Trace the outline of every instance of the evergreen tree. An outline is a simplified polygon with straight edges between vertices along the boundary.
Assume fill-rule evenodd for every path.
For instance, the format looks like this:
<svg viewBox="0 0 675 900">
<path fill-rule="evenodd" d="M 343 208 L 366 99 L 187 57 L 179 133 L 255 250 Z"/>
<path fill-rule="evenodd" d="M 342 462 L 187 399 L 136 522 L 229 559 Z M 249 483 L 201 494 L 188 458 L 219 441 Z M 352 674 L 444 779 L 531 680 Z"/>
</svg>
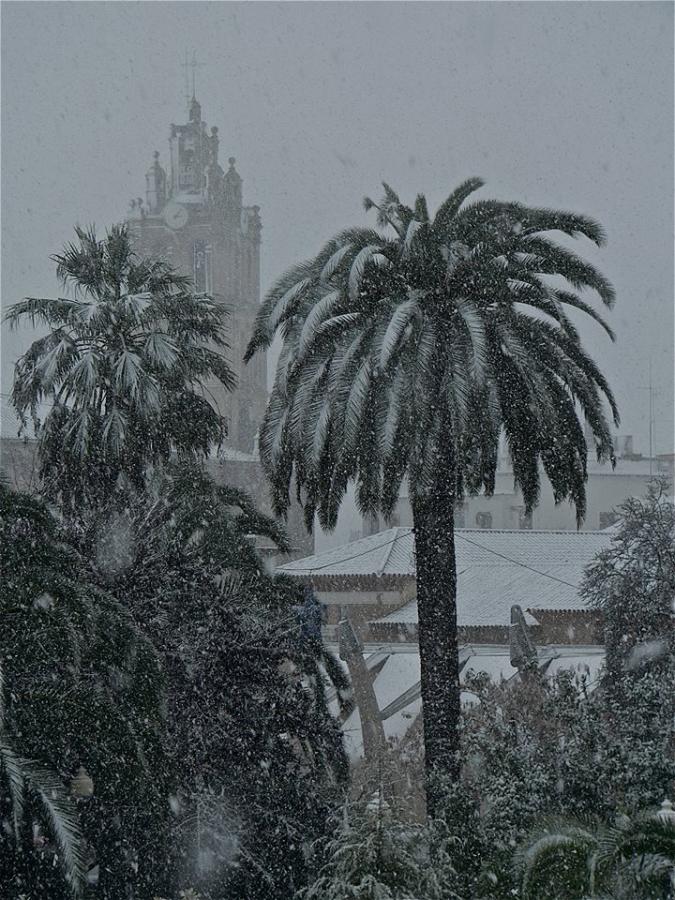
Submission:
<svg viewBox="0 0 675 900">
<path fill-rule="evenodd" d="M 596 809 L 606 811 L 610 796 L 616 807 L 631 814 L 646 804 L 656 804 L 675 788 L 675 549 L 675 509 L 663 480 L 654 479 L 645 498 L 629 498 L 619 508 L 621 520 L 610 547 L 600 553 L 587 569 L 580 591 L 589 604 L 603 613 L 607 665 L 600 689 L 593 701 L 599 720 L 589 731 L 583 718 L 575 723 L 577 741 L 569 743 L 569 778 L 578 772 L 580 757 L 590 751 L 601 764 L 589 784 L 579 786 L 581 792 L 596 798 Z"/>
</svg>

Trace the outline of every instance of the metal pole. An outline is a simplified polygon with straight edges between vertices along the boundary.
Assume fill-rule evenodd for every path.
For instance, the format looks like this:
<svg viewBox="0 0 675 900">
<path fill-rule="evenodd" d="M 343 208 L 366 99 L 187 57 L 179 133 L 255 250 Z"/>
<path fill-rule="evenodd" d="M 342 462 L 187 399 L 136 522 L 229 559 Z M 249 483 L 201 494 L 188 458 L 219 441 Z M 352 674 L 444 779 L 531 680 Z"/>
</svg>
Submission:
<svg viewBox="0 0 675 900">
<path fill-rule="evenodd" d="M 653 398 L 652 375 L 652 363 L 650 358 L 649 365 L 649 461 L 650 477 L 652 477 L 653 471 Z"/>
</svg>

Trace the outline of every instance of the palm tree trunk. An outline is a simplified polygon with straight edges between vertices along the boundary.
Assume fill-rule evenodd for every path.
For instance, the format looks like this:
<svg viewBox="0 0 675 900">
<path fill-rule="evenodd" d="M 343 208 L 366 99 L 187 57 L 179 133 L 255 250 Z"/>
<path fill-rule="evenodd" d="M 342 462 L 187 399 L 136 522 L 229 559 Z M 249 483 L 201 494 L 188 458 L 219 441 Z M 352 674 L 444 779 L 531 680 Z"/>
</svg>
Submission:
<svg viewBox="0 0 675 900">
<path fill-rule="evenodd" d="M 429 493 L 413 499 L 412 507 L 416 554 L 416 577 L 418 620 L 418 635 L 421 669 L 427 800 L 428 814 L 433 817 L 438 810 L 440 799 L 439 777 L 454 782 L 458 780 L 460 767 L 459 750 L 460 699 L 456 601 L 457 585 L 454 534 L 455 477 L 452 448 L 439 448 L 435 484 Z"/>
</svg>

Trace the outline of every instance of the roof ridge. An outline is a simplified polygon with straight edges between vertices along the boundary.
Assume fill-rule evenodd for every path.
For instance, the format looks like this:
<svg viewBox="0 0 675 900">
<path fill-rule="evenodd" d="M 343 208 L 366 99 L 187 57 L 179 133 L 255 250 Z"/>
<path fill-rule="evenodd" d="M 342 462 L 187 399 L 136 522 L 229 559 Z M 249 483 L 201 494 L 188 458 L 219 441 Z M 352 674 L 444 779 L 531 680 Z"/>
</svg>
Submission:
<svg viewBox="0 0 675 900">
<path fill-rule="evenodd" d="M 382 576 L 393 550 L 394 546 L 400 535 L 399 536 L 400 526 L 394 526 L 393 530 L 396 532 L 394 536 L 393 540 L 387 542 L 384 546 L 384 556 L 378 569 L 377 574 L 380 578 Z"/>
<path fill-rule="evenodd" d="M 542 534 L 570 535 L 579 536 L 597 534 L 605 534 L 608 529 L 587 529 L 583 530 L 571 529 L 518 529 L 494 528 L 490 529 L 480 528 L 456 528 L 454 532 L 463 533 L 479 533 L 484 535 L 488 535 L 496 533 L 515 534 L 521 535 Z"/>
</svg>

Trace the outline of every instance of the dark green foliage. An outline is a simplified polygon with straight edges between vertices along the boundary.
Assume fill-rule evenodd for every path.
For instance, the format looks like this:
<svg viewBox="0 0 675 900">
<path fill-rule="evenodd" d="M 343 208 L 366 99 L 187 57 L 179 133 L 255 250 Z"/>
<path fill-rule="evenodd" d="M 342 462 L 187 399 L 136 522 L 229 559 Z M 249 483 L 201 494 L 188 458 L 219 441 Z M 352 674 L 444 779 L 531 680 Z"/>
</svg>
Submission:
<svg viewBox="0 0 675 900">
<path fill-rule="evenodd" d="M 119 884 L 134 883 L 137 898 L 150 896 L 150 887 L 161 878 L 163 859 L 159 858 L 156 838 L 166 824 L 168 809 L 162 783 L 164 720 L 163 678 L 158 656 L 121 604 L 87 578 L 83 561 L 63 540 L 58 525 L 42 502 L 0 486 L 0 539 L 3 579 L 0 589 L 0 655 L 4 671 L 4 731 L 10 738 L 14 752 L 56 772 L 62 784 L 69 782 L 82 765 L 94 781 L 94 794 L 82 810 L 81 823 L 92 861 L 100 866 L 99 896 L 111 900 L 117 897 Z M 34 899 L 57 897 L 53 874 L 47 882 L 32 881 Z"/>
<path fill-rule="evenodd" d="M 552 682 L 532 678 L 520 685 L 488 686 L 479 689 L 480 706 L 467 715 L 462 744 L 466 761 L 464 779 L 470 792 L 480 801 L 481 825 L 486 841 L 484 876 L 495 881 L 485 897 L 508 898 L 513 890 L 511 863 L 513 851 L 542 817 L 576 815 L 581 819 L 603 817 L 609 819 L 617 810 L 631 815 L 671 794 L 675 783 L 675 756 L 673 752 L 673 695 L 675 691 L 675 668 L 643 673 L 642 679 L 634 685 L 629 701 L 620 707 L 612 693 L 599 686 L 589 695 L 582 684 L 564 673 Z"/>
<path fill-rule="evenodd" d="M 330 240 L 315 258 L 290 269 L 269 292 L 260 311 L 247 359 L 281 332 L 285 341 L 261 437 L 262 457 L 272 481 L 278 511 L 286 511 L 291 474 L 295 475 L 311 525 L 316 511 L 323 527 L 333 527 L 349 479 L 356 480 L 358 504 L 364 513 L 392 511 L 403 476 L 408 474 L 412 498 L 427 491 L 432 480 L 438 439 L 456 444 L 456 492 L 493 490 L 499 432 L 504 429 L 528 511 L 538 500 L 540 462 L 552 484 L 557 502 L 570 498 L 583 519 L 587 448 L 579 415 L 591 426 L 598 459 L 612 458 L 612 442 L 602 403 L 606 400 L 617 422 L 617 410 L 608 384 L 583 348 L 567 307 L 587 313 L 612 332 L 578 292 L 593 290 L 608 308 L 614 303 L 614 291 L 599 271 L 545 234 L 582 235 L 600 246 L 605 241 L 601 227 L 586 216 L 495 201 L 462 204 L 483 182 L 472 178 L 450 195 L 431 222 L 421 194 L 413 209 L 406 207 L 388 185 L 380 205 L 368 200 L 365 207 L 378 210 L 378 224 L 390 232 L 352 228 Z M 560 290 L 549 277 L 565 278 L 569 289 Z"/>
<path fill-rule="evenodd" d="M 457 878 L 451 854 L 457 847 L 441 821 L 425 826 L 401 822 L 376 794 L 368 805 L 352 804 L 335 816 L 330 836 L 318 841 L 314 848 L 315 864 L 318 869 L 315 880 L 297 895 L 298 900 L 409 900 L 416 898 L 427 900 L 461 900 L 457 890 Z"/>
<path fill-rule="evenodd" d="M 343 698 L 349 693 L 347 681 L 320 641 L 305 632 L 298 609 L 307 598 L 294 581 L 266 576 L 249 539 L 253 532 L 285 540 L 277 524 L 258 513 L 244 493 L 216 486 L 199 470 L 173 473 L 157 474 L 148 492 L 112 502 L 100 515 L 82 516 L 77 530 L 71 521 L 66 544 L 59 526 L 41 502 L 2 489 L 0 515 L 6 570 L 12 574 L 0 594 L 4 622 L 0 655 L 5 661 L 7 703 L 6 723 L 16 751 L 53 767 L 67 784 L 82 764 L 94 780 L 94 796 L 78 805 L 91 863 L 99 866 L 98 897 L 115 900 L 130 891 L 140 900 L 197 883 L 208 898 L 273 898 L 291 895 L 306 879 L 306 845 L 322 834 L 333 805 L 341 799 L 348 769 L 338 725 L 328 711 L 324 685 L 329 672 Z M 34 859 L 24 874 L 14 866 L 12 878 L 35 891 L 35 900 L 61 897 L 53 872 Z"/>
<path fill-rule="evenodd" d="M 78 243 L 68 244 L 62 254 L 54 255 L 59 279 L 72 295 L 66 299 L 27 298 L 11 307 L 5 318 L 12 324 L 26 319 L 49 330 L 46 336 L 37 340 L 16 364 L 12 402 L 23 425 L 31 416 L 39 434 L 41 472 L 48 497 L 58 500 L 64 512 L 74 513 L 85 504 L 96 506 L 107 499 L 122 477 L 139 488 L 147 465 L 167 459 L 173 451 L 186 458 L 205 453 L 225 435 L 225 422 L 207 401 L 204 387 L 215 378 L 231 389 L 235 380 L 222 354 L 227 345 L 224 336 L 225 309 L 213 299 L 191 293 L 191 282 L 163 262 L 136 257 L 126 226 L 114 226 L 101 242 L 92 230 L 76 229 Z M 45 402 L 52 404 L 44 422 L 39 421 L 39 405 Z"/>
<path fill-rule="evenodd" d="M 439 813 L 434 823 L 434 836 L 443 841 L 454 873 L 454 888 L 461 898 L 481 897 L 486 884 L 491 887 L 492 883 L 485 870 L 484 861 L 492 855 L 494 849 L 489 843 L 475 795 L 464 782 L 454 783 L 446 781 L 439 786 L 438 794 L 444 798 L 439 808 Z"/>
<path fill-rule="evenodd" d="M 386 183 L 381 204 L 365 199 L 366 210 L 376 209 L 379 230 L 351 228 L 335 236 L 313 258 L 291 269 L 272 287 L 260 309 L 245 358 L 270 345 L 278 332 L 284 338 L 275 381 L 261 431 L 261 458 L 271 482 L 275 511 L 286 514 L 293 480 L 310 529 L 317 514 L 323 529 L 333 529 L 349 483 L 354 482 L 360 512 L 392 515 L 403 480 L 407 478 L 415 532 L 417 597 L 428 802 L 432 815 L 439 799 L 432 788 L 436 774 L 458 779 L 460 702 L 453 509 L 465 493 L 493 493 L 500 436 L 504 433 L 527 513 L 538 503 L 541 469 L 547 474 L 557 503 L 567 499 L 575 504 L 578 522 L 584 518 L 587 447 L 582 420 L 589 424 L 598 460 L 614 459 L 606 406 L 618 424 L 618 411 L 607 381 L 584 349 L 567 310 L 591 311 L 579 292 L 594 291 L 607 308 L 615 302 L 613 288 L 597 269 L 546 235 L 557 232 L 603 244 L 602 228 L 586 216 L 492 201 L 463 204 L 483 182 L 472 178 L 453 191 L 432 219 L 421 194 L 410 209 Z"/>
<path fill-rule="evenodd" d="M 449 798 L 448 825 L 461 841 L 474 841 L 452 862 L 460 878 L 465 874 L 470 880 L 458 883 L 467 896 L 492 900 L 509 900 L 520 893 L 512 862 L 515 849 L 547 832 L 555 836 L 541 845 L 540 876 L 548 879 L 545 857 L 558 867 L 558 850 L 582 865 L 570 868 L 576 887 L 560 878 L 561 897 L 584 896 L 589 884 L 582 879 L 588 853 L 613 835 L 618 841 L 624 823 L 643 822 L 642 811 L 655 808 L 675 791 L 675 656 L 672 651 L 672 601 L 673 505 L 657 482 L 644 500 L 631 499 L 622 506 L 623 517 L 612 544 L 589 566 L 584 584 L 585 598 L 605 613 L 608 657 L 613 663 L 596 682 L 564 672 L 552 680 L 534 672 L 502 685 L 492 685 L 486 676 L 474 676 L 469 685 L 481 703 L 464 712 L 462 738 L 463 771 L 461 784 L 441 791 Z M 636 888 L 628 876 L 664 875 L 658 860 L 644 865 L 633 860 L 625 871 L 626 887 L 624 894 L 614 886 L 606 897 L 645 898 L 669 896 Z M 419 759 L 410 780 L 421 781 L 421 748 L 411 744 L 403 755 Z M 533 889 L 532 897 L 557 896 L 548 885 Z M 602 841 L 598 836 L 598 823 L 612 823 L 619 816 L 616 826 L 604 826 Z M 480 819 L 472 821 L 472 801 L 479 807 Z M 475 871 L 476 857 L 481 858 L 480 872 Z"/>
<path fill-rule="evenodd" d="M 199 465 L 175 461 L 147 473 L 145 489 L 140 492 L 127 488 L 114 490 L 107 504 L 96 510 L 87 510 L 76 523 L 70 523 L 70 538 L 87 558 L 101 583 L 114 584 L 119 597 L 142 595 L 152 592 L 159 561 L 180 579 L 181 567 L 197 568 L 210 573 L 231 569 L 263 572 L 261 559 L 255 548 L 255 537 L 266 537 L 284 553 L 289 547 L 284 528 L 274 519 L 259 512 L 246 492 L 228 485 L 217 485 Z"/>
<path fill-rule="evenodd" d="M 197 469 L 184 471 L 178 466 L 157 474 L 145 493 L 128 499 L 126 510 L 115 509 L 113 526 L 106 515 L 90 520 L 81 538 L 90 550 L 92 570 L 109 591 L 120 597 L 163 656 L 168 683 L 168 722 L 173 783 L 174 841 L 180 856 L 172 876 L 175 885 L 196 885 L 208 898 L 273 898 L 290 895 L 305 877 L 305 844 L 321 834 L 333 802 L 341 797 L 347 769 L 339 728 L 327 709 L 324 672 L 330 669 L 343 695 L 347 690 L 346 680 L 320 643 L 304 636 L 298 607 L 306 598 L 294 581 L 266 576 L 250 541 L 251 534 L 264 534 L 285 547 L 285 536 L 276 523 L 258 513 L 245 493 L 216 485 Z M 102 556 L 98 551 L 110 528 L 126 537 Z"/>
<path fill-rule="evenodd" d="M 190 282 L 162 263 L 135 257 L 126 228 L 113 228 L 104 241 L 78 228 L 78 241 L 56 259 L 60 280 L 74 288 L 70 300 L 25 299 L 8 312 L 11 323 L 27 317 L 51 330 L 17 364 L 13 402 L 25 425 L 29 414 L 39 428 L 39 455 L 45 493 L 63 515 L 59 525 L 42 503 L 3 492 L 3 528 L 21 539 L 12 543 L 6 569 L 12 573 L 0 594 L 11 627 L 3 630 L 0 655 L 6 662 L 9 705 L 6 719 L 19 737 L 17 751 L 50 765 L 68 782 L 82 765 L 93 779 L 93 797 L 78 803 L 90 863 L 98 867 L 97 896 L 110 900 L 145 900 L 198 882 L 208 900 L 290 896 L 305 878 L 305 846 L 322 832 L 333 803 L 342 796 L 347 767 L 338 725 L 329 714 L 325 690 L 326 672 L 346 701 L 349 687 L 339 665 L 307 629 L 298 609 L 306 599 L 293 583 L 268 577 L 251 539 L 265 535 L 282 551 L 289 547 L 282 527 L 259 512 L 245 492 L 214 484 L 196 464 L 225 434 L 225 423 L 205 399 L 206 385 L 215 378 L 232 388 L 232 376 L 224 360 L 223 309 L 209 298 L 191 295 Z M 32 882 L 42 885 L 32 900 L 57 900 L 54 874 L 45 883 L 41 868 Z M 38 403 L 52 402 L 44 424 L 37 422 Z"/>
<path fill-rule="evenodd" d="M 605 643 L 607 650 L 606 687 L 617 692 L 630 693 L 647 666 L 668 666 L 669 658 L 675 651 L 675 609 L 672 604 L 675 593 L 675 508 L 668 497 L 666 482 L 656 479 L 651 483 L 646 499 L 629 498 L 618 508 L 621 518 L 611 546 L 600 554 L 586 572 L 582 590 L 590 605 L 602 611 L 605 624 Z"/>
<path fill-rule="evenodd" d="M 68 794 L 61 778 L 53 771 L 40 764 L 17 755 L 13 747 L 13 737 L 4 723 L 4 697 L 0 696 L 0 820 L 2 827 L 0 834 L 0 885 L 4 887 L 3 896 L 10 900 L 30 890 L 31 896 L 60 897 L 71 892 L 77 897 L 82 896 L 86 883 L 85 848 L 75 803 Z"/>
<path fill-rule="evenodd" d="M 590 821 L 550 820 L 539 825 L 516 854 L 516 869 L 523 900 L 538 900 L 544 896 L 556 900 L 651 900 L 671 900 L 675 883 L 675 813 L 652 810 L 635 815 L 632 819 L 624 815 L 618 816 L 609 824 Z"/>
</svg>

